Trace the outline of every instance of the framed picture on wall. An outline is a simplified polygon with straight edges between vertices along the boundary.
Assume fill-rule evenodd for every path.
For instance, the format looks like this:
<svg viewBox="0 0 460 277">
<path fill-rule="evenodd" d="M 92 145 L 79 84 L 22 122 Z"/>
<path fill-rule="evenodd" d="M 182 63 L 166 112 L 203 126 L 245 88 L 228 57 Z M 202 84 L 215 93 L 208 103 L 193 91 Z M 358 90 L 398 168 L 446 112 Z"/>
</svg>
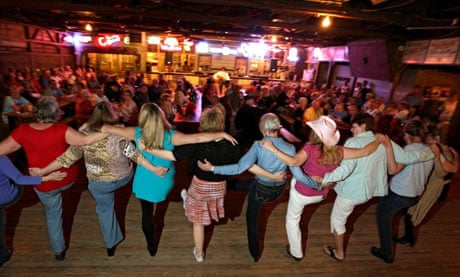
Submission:
<svg viewBox="0 0 460 277">
<path fill-rule="evenodd" d="M 247 75 L 248 58 L 238 57 L 235 60 L 235 67 L 234 65 L 235 71 L 235 75 L 239 76 L 243 76 Z"/>
</svg>

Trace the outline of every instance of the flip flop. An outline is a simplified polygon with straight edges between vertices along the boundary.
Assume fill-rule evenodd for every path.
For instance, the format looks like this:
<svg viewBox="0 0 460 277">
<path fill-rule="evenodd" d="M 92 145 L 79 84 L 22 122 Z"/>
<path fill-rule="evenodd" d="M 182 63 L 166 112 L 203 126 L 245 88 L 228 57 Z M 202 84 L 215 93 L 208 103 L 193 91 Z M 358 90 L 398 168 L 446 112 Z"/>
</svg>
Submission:
<svg viewBox="0 0 460 277">
<path fill-rule="evenodd" d="M 344 259 L 340 259 L 336 257 L 335 253 L 335 249 L 332 247 L 328 245 L 324 247 L 323 246 L 323 250 L 325 254 L 329 256 L 335 260 L 339 262 L 342 262 L 343 260 Z"/>
</svg>

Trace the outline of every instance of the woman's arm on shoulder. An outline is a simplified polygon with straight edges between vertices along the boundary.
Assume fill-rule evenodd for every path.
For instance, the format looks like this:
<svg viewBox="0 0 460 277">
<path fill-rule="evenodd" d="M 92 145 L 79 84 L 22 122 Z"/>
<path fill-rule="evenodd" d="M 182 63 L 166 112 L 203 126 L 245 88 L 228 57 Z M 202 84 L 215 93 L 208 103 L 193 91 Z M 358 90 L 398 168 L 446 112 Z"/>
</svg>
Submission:
<svg viewBox="0 0 460 277">
<path fill-rule="evenodd" d="M 21 148 L 21 145 L 14 140 L 14 138 L 10 135 L 2 141 L 0 143 L 0 156 L 6 155 L 15 151 Z"/>
<path fill-rule="evenodd" d="M 175 130 L 172 140 L 173 145 L 177 145 L 175 146 L 186 144 L 200 143 L 220 140 L 225 139 L 233 143 L 234 144 L 238 143 L 237 142 L 233 137 L 228 134 L 224 132 L 206 132 L 190 134 L 185 134 Z"/>
<path fill-rule="evenodd" d="M 135 140 L 135 133 L 136 127 L 125 127 L 105 124 L 101 129 L 101 132 L 111 134 L 116 135 L 127 138 L 127 139 L 131 140 Z"/>
<path fill-rule="evenodd" d="M 365 147 L 361 148 L 350 148 L 344 147 L 343 159 L 353 159 L 362 157 L 367 156 L 374 152 L 378 147 L 380 145 L 380 141 L 377 139 L 372 142 L 366 145 Z"/>
<path fill-rule="evenodd" d="M 93 144 L 107 137 L 109 135 L 104 133 L 99 132 L 95 132 L 87 135 L 81 133 L 77 131 L 71 127 L 68 127 L 65 134 L 65 138 L 66 142 L 70 145 L 73 145 L 80 146 Z"/>
<path fill-rule="evenodd" d="M 272 141 L 268 140 L 263 140 L 259 142 L 264 148 L 274 153 L 281 161 L 289 166 L 300 166 L 306 162 L 308 158 L 308 154 L 302 149 L 301 149 L 297 152 L 295 156 L 291 156 L 281 151 L 273 145 Z"/>
</svg>

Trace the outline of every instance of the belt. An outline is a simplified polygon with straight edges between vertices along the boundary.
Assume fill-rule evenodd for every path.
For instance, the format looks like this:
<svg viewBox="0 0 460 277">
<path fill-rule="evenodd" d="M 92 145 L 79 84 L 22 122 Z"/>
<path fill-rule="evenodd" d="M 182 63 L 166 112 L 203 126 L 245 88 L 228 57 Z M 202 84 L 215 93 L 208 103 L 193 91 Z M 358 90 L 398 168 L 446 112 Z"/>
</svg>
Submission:
<svg viewBox="0 0 460 277">
<path fill-rule="evenodd" d="M 281 186 L 285 184 L 285 182 L 278 183 L 276 182 L 269 182 L 263 181 L 259 179 L 256 179 L 257 182 L 262 185 L 272 187 L 276 187 Z"/>
</svg>

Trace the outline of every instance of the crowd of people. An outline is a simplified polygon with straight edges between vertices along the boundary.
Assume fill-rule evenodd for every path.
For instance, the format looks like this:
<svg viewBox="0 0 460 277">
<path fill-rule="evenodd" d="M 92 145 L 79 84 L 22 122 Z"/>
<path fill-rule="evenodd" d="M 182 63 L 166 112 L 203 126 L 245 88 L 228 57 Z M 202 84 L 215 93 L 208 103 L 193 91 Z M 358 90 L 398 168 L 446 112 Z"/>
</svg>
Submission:
<svg viewBox="0 0 460 277">
<path fill-rule="evenodd" d="M 153 220 L 156 204 L 166 200 L 174 185 L 174 161 L 189 160 L 192 180 L 189 188 L 181 193 L 187 218 L 193 225 L 194 248 L 192 253 L 197 262 L 204 262 L 206 252 L 204 245 L 204 227 L 224 217 L 224 198 L 227 188 L 248 191 L 246 219 L 249 252 L 256 263 L 262 255 L 258 238 L 258 216 L 265 203 L 278 199 L 288 185 L 287 176 L 292 175 L 286 218 L 289 257 L 299 261 L 304 257 L 299 223 L 305 206 L 324 200 L 331 189 L 337 192 L 330 218 L 330 227 L 334 245 L 324 245 L 324 253 L 338 261 L 345 260 L 345 245 L 346 221 L 355 208 L 375 197 L 380 197 L 376 213 L 380 247 L 371 247 L 370 253 L 388 263 L 394 262 L 392 220 L 396 212 L 404 211 L 406 234 L 395 241 L 414 245 L 417 236 L 413 226 L 418 226 L 438 198 L 451 173 L 458 171 L 458 153 L 447 145 L 447 130 L 458 95 L 454 94 L 436 114 L 426 113 L 422 90 L 417 86 L 398 105 L 384 102 L 366 82 L 350 87 L 347 80 L 342 86 L 317 87 L 297 82 L 288 83 L 255 81 L 245 88 L 225 78 L 210 76 L 202 86 L 192 84 L 184 77 L 171 84 L 161 73 L 148 85 L 142 74 L 127 72 L 124 80 L 115 75 L 97 74 L 91 67 L 74 69 L 65 67 L 51 70 L 43 70 L 40 75 L 29 69 L 17 70 L 11 69 L 1 82 L 2 93 L 9 92 L 3 98 L 3 113 L 28 111 L 34 114 L 34 122 L 18 125 L 0 144 L 2 167 L 0 178 L 2 216 L 0 222 L 0 265 L 9 260 L 10 254 L 2 236 L 5 222 L 2 210 L 19 196 L 18 189 L 9 179 L 19 184 L 33 184 L 35 192 L 44 206 L 49 240 L 56 260 L 64 260 L 67 249 L 62 230 L 62 191 L 71 188 L 79 173 L 75 162 L 84 157 L 89 190 L 96 201 L 96 209 L 108 256 L 113 256 L 117 246 L 123 239 L 115 213 L 114 191 L 132 181 L 134 196 L 139 199 L 142 212 L 142 227 L 149 254 L 155 257 L 158 245 L 154 241 L 155 228 Z M 176 112 L 186 116 L 195 114 L 197 105 L 202 105 L 200 133 L 184 134 L 174 128 Z M 59 106 L 56 101 L 62 97 L 75 99 L 75 111 L 78 131 L 59 121 Z M 43 177 L 20 177 L 5 155 L 24 148 L 30 174 Z M 305 143 L 296 153 L 296 146 L 280 134 L 283 128 Z M 254 174 L 253 178 L 227 180 L 229 175 L 239 175 L 247 170 Z"/>
</svg>

